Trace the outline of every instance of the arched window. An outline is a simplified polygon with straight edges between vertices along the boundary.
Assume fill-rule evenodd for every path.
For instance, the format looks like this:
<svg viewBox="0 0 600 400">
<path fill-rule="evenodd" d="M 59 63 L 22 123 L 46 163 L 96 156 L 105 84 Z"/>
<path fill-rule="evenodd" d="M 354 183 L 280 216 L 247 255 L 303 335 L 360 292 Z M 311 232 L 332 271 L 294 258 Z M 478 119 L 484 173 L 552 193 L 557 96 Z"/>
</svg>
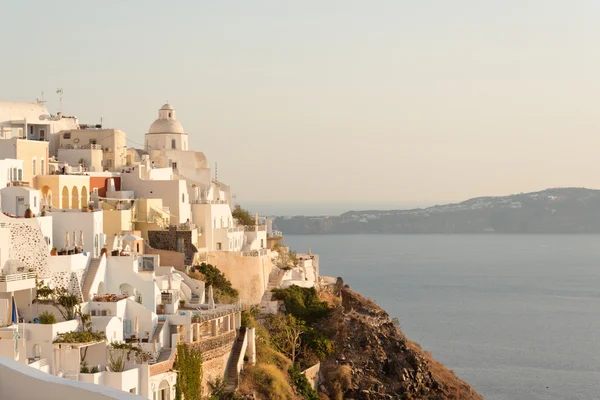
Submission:
<svg viewBox="0 0 600 400">
<path fill-rule="evenodd" d="M 40 175 L 45 175 L 45 162 L 44 158 L 41 158 L 40 163 Z"/>
</svg>

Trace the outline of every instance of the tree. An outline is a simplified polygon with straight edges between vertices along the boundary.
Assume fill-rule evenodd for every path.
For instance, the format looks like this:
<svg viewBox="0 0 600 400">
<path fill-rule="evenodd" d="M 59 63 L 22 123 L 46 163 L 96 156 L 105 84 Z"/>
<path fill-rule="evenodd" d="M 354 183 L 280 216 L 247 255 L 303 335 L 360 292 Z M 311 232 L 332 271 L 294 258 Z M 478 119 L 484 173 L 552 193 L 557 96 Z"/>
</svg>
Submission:
<svg viewBox="0 0 600 400">
<path fill-rule="evenodd" d="M 254 226 L 255 224 L 254 218 L 252 218 L 252 217 L 248 211 L 244 209 L 238 204 L 234 208 L 232 212 L 232 216 L 237 220 L 240 225 L 250 226 Z"/>
<path fill-rule="evenodd" d="M 301 352 L 302 346 L 302 336 L 307 330 L 306 323 L 302 320 L 298 319 L 289 313 L 288 315 L 279 315 L 270 317 L 267 321 L 267 325 L 271 338 L 271 342 L 275 349 L 287 356 L 294 363 Z"/>
<path fill-rule="evenodd" d="M 203 373 L 202 368 L 203 357 L 201 352 L 198 348 L 194 348 L 185 344 L 181 343 L 177 345 L 177 357 L 175 367 L 178 371 L 176 387 L 176 398 L 191 399 L 202 399 L 202 377 Z"/>
</svg>

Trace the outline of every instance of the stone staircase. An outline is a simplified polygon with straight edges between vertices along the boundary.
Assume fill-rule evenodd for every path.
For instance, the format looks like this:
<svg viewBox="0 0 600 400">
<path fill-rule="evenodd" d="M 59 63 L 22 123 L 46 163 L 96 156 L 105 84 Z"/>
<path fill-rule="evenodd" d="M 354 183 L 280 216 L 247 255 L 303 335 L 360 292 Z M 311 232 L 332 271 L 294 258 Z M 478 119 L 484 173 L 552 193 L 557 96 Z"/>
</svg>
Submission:
<svg viewBox="0 0 600 400">
<path fill-rule="evenodd" d="M 156 364 L 157 363 L 159 363 L 167 361 L 170 359 L 171 352 L 171 348 L 162 348 L 157 358 Z"/>
<path fill-rule="evenodd" d="M 163 320 L 159 320 L 156 328 L 153 335 L 152 340 L 151 342 L 155 342 L 153 341 L 159 342 L 159 337 L 165 323 L 165 321 Z"/>
<path fill-rule="evenodd" d="M 91 286 L 95 277 L 101 261 L 101 258 L 92 258 L 92 259 L 85 275 L 82 287 L 83 299 L 85 301 L 90 301 L 90 296 Z"/>
<path fill-rule="evenodd" d="M 246 332 L 245 328 L 241 328 L 239 332 L 231 352 L 230 361 L 226 373 L 225 378 L 226 388 L 228 392 L 232 392 L 236 390 L 238 386 L 239 382 L 239 374 L 237 368 L 238 361 L 240 357 L 244 339 Z"/>
<path fill-rule="evenodd" d="M 262 302 L 268 302 L 272 300 L 272 289 L 277 288 L 281 285 L 281 282 L 286 271 L 279 269 L 275 272 L 270 274 L 268 284 L 262 299 Z"/>
</svg>

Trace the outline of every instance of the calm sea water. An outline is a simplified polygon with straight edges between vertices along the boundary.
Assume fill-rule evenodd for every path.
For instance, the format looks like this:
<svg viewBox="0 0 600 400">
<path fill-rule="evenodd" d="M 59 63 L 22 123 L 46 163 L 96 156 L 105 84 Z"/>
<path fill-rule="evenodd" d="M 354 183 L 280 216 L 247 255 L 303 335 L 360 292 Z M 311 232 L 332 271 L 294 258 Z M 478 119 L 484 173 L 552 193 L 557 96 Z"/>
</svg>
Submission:
<svg viewBox="0 0 600 400">
<path fill-rule="evenodd" d="M 286 235 L 286 243 L 299 252 L 311 248 L 312 252 L 320 254 L 322 275 L 342 276 L 354 290 L 377 301 L 391 316 L 399 317 L 403 332 L 471 385 L 487 399 L 497 400 L 532 399 L 600 399 L 600 236 L 594 235 Z"/>
</svg>

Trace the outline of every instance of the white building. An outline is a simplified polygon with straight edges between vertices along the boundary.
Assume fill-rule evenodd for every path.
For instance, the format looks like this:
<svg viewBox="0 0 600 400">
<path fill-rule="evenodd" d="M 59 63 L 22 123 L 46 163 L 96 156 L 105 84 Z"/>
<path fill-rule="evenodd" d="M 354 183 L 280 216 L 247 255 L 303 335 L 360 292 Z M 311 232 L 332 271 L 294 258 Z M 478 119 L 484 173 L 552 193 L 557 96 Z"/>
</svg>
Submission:
<svg viewBox="0 0 600 400">
<path fill-rule="evenodd" d="M 2 211 L 13 215 L 22 217 L 25 215 L 25 211 L 29 208 L 35 216 L 39 215 L 41 198 L 40 191 L 26 186 L 9 186 L 0 189 L 1 207 Z"/>
<path fill-rule="evenodd" d="M 4 188 L 13 182 L 18 182 L 23 180 L 23 160 L 15 159 L 10 159 L 0 159 L 0 189 Z"/>
</svg>

